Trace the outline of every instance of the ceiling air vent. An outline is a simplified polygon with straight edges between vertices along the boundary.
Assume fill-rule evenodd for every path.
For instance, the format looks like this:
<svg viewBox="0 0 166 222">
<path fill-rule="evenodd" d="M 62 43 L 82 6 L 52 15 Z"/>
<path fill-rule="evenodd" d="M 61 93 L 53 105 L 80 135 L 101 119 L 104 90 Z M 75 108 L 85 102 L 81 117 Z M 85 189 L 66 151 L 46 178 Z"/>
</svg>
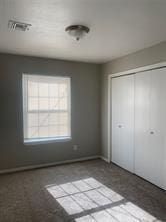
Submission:
<svg viewBox="0 0 166 222">
<path fill-rule="evenodd" d="M 25 31 L 29 30 L 29 29 L 31 25 L 31 24 L 24 23 L 16 21 L 10 20 L 9 20 L 8 24 L 8 28 L 13 29 L 11 30 Z"/>
</svg>

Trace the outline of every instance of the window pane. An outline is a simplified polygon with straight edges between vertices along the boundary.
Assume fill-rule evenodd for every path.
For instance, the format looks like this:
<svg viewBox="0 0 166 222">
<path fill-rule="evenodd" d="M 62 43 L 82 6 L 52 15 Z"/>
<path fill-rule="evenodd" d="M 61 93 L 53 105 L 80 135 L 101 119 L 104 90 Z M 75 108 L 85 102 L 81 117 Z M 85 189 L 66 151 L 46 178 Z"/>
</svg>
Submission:
<svg viewBox="0 0 166 222">
<path fill-rule="evenodd" d="M 41 125 L 42 126 L 48 126 L 49 113 L 39 113 L 39 124 L 38 122 L 40 128 Z"/>
<path fill-rule="evenodd" d="M 67 112 L 63 112 L 61 113 L 50 113 L 49 115 L 49 119 L 48 117 L 49 121 L 49 125 L 68 125 L 69 121 L 69 117 L 67 116 L 69 116 Z"/>
<path fill-rule="evenodd" d="M 62 97 L 63 97 L 67 95 L 67 85 L 65 84 L 60 84 L 59 87 L 59 96 Z"/>
<path fill-rule="evenodd" d="M 49 126 L 49 137 L 55 137 L 59 136 L 59 128 L 56 126 Z"/>
<path fill-rule="evenodd" d="M 67 108 L 67 99 L 68 98 L 64 97 L 60 99 L 60 109 L 62 110 L 66 110 Z"/>
<path fill-rule="evenodd" d="M 38 83 L 30 81 L 29 80 L 28 87 L 28 95 L 31 96 L 35 97 L 38 96 Z"/>
<path fill-rule="evenodd" d="M 59 113 L 59 124 L 62 125 L 67 125 L 69 120 L 68 117 L 68 113 L 67 112 L 65 113 Z"/>
<path fill-rule="evenodd" d="M 39 83 L 39 97 L 48 97 L 48 84 L 46 83 Z"/>
<path fill-rule="evenodd" d="M 38 98 L 31 98 L 31 96 L 28 100 L 28 109 L 31 110 L 38 110 Z"/>
<path fill-rule="evenodd" d="M 38 126 L 38 113 L 29 113 L 28 116 L 28 127 L 31 127 Z"/>
<path fill-rule="evenodd" d="M 52 97 L 58 97 L 58 87 L 59 89 L 58 84 L 49 84 L 49 95 Z"/>
<path fill-rule="evenodd" d="M 58 98 L 50 98 L 49 101 L 49 109 L 52 110 L 58 110 L 60 107 L 60 99 Z"/>
<path fill-rule="evenodd" d="M 39 110 L 48 110 L 48 106 L 49 102 L 48 104 L 48 98 L 39 98 Z"/>
<path fill-rule="evenodd" d="M 59 113 L 50 113 L 49 118 L 49 125 L 55 125 L 59 124 Z"/>
<path fill-rule="evenodd" d="M 48 127 L 39 127 L 39 137 L 41 138 L 48 137 Z"/>
<path fill-rule="evenodd" d="M 29 127 L 28 130 L 28 138 L 38 138 L 38 127 Z"/>
<path fill-rule="evenodd" d="M 59 136 L 67 136 L 68 134 L 68 130 L 67 126 L 59 126 Z"/>
</svg>

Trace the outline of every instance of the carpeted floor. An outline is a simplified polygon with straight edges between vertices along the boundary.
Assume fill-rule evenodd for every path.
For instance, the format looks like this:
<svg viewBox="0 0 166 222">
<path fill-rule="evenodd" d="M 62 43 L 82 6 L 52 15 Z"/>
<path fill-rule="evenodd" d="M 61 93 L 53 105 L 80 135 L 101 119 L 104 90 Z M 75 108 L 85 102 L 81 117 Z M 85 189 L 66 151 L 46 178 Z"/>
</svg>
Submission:
<svg viewBox="0 0 166 222">
<path fill-rule="evenodd" d="M 138 222 L 136 221 L 149 222 L 166 221 L 166 195 L 164 191 L 136 176 L 131 174 L 124 170 L 112 164 L 108 164 L 101 160 L 91 160 L 93 161 L 88 161 L 34 170 L 10 174 L 0 176 L 0 222 L 63 222 L 67 221 L 86 222 L 112 222 Z"/>
</svg>

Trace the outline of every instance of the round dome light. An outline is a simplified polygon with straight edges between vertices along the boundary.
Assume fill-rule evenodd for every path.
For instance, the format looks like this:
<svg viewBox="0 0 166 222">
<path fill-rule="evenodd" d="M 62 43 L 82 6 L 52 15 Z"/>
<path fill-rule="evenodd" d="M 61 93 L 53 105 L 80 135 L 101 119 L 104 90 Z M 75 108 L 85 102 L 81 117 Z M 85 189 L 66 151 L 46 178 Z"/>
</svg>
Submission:
<svg viewBox="0 0 166 222">
<path fill-rule="evenodd" d="M 88 27 L 81 25 L 70 25 L 72 26 L 68 26 L 65 30 L 68 34 L 78 41 L 79 40 L 85 36 L 90 30 Z"/>
</svg>

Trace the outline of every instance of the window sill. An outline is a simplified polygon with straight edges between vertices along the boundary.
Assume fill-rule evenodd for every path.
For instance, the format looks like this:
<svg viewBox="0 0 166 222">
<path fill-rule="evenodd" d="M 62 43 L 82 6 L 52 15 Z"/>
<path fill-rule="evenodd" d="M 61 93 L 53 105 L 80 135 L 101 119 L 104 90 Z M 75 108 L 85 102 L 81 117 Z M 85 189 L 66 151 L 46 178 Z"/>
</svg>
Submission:
<svg viewBox="0 0 166 222">
<path fill-rule="evenodd" d="M 61 142 L 66 142 L 72 140 L 72 138 L 70 137 L 61 137 L 57 138 L 52 138 L 38 139 L 30 139 L 24 140 L 24 144 L 27 145 L 37 145 L 50 143 Z"/>
</svg>

